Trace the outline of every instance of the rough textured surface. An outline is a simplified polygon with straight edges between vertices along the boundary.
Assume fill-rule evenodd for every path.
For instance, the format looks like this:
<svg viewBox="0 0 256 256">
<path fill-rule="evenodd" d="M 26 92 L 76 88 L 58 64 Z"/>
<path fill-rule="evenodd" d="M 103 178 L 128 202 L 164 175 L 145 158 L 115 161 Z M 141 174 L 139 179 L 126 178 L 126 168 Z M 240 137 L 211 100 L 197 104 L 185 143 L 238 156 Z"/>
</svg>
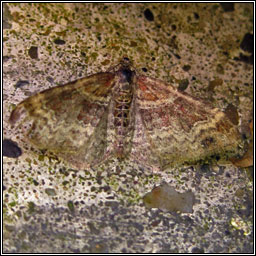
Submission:
<svg viewBox="0 0 256 256">
<path fill-rule="evenodd" d="M 253 252 L 252 218 L 252 183 L 248 174 L 252 170 L 237 168 L 231 164 L 199 165 L 186 168 L 171 168 L 162 173 L 156 173 L 127 161 L 120 163 L 112 161 L 98 169 L 82 171 L 69 169 L 55 159 L 48 157 L 25 144 L 20 143 L 23 153 L 18 159 L 4 158 L 3 178 L 4 188 L 3 210 L 4 214 L 4 238 L 3 251 L 8 252 L 145 252 L 181 252 L 244 253 Z M 210 4 L 70 4 L 27 4 L 13 3 L 4 6 L 4 54 L 3 58 L 4 70 L 4 138 L 20 141 L 20 135 L 9 128 L 8 119 L 15 105 L 34 93 L 102 71 L 106 71 L 114 63 L 119 63 L 120 57 L 125 55 L 132 60 L 136 69 L 143 74 L 163 80 L 177 88 L 182 89 L 191 96 L 211 102 L 213 106 L 223 110 L 231 104 L 232 120 L 237 121 L 237 112 L 239 116 L 238 128 L 247 139 L 247 125 L 252 120 L 253 86 L 252 53 L 250 44 L 253 31 L 253 5 L 235 3 L 231 9 L 216 3 Z M 176 214 L 154 209 L 149 210 L 144 207 L 142 199 L 145 194 L 164 181 L 173 187 L 180 193 L 191 190 L 198 201 L 193 208 L 193 213 Z M 16 87 L 18 81 L 30 81 L 21 85 Z"/>
</svg>

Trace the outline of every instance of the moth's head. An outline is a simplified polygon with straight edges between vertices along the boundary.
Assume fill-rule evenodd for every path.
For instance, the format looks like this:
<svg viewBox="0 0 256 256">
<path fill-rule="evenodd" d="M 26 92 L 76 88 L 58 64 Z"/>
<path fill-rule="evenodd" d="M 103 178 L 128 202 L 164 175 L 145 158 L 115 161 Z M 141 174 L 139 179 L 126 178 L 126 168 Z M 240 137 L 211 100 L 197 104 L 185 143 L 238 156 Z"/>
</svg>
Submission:
<svg viewBox="0 0 256 256">
<path fill-rule="evenodd" d="M 124 68 L 130 69 L 132 66 L 132 61 L 127 57 L 123 57 L 120 62 L 121 66 Z"/>
</svg>

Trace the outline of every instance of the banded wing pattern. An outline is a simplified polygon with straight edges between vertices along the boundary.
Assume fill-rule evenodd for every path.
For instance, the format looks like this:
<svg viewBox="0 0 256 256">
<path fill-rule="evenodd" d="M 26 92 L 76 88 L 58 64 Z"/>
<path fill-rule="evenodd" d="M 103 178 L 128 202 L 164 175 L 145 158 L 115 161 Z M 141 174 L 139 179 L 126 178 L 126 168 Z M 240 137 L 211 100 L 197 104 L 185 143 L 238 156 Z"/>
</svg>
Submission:
<svg viewBox="0 0 256 256">
<path fill-rule="evenodd" d="M 20 124 L 28 139 L 33 145 L 40 149 L 45 149 L 64 159 L 76 168 L 85 168 L 102 159 L 107 147 L 107 122 L 109 111 L 109 104 L 111 100 L 111 90 L 115 84 L 115 75 L 111 73 L 100 73 L 73 82 L 63 86 L 58 86 L 41 92 L 25 100 L 18 105 L 11 114 L 10 121 L 13 124 Z"/>
<path fill-rule="evenodd" d="M 28 140 L 39 149 L 44 149 L 55 154 L 67 162 L 73 167 L 80 169 L 95 166 L 112 157 L 120 159 L 128 158 L 154 170 L 161 170 L 169 166 L 174 166 L 186 163 L 194 163 L 199 160 L 214 157 L 229 157 L 238 155 L 242 153 L 243 142 L 237 129 L 223 112 L 204 103 L 184 93 L 179 92 L 170 85 L 162 81 L 138 74 L 132 68 L 129 60 L 125 57 L 119 65 L 109 72 L 98 73 L 67 84 L 43 91 L 29 98 L 18 104 L 11 114 L 10 119 L 11 124 L 22 128 Z"/>
<path fill-rule="evenodd" d="M 230 155 L 234 155 L 241 150 L 242 143 L 240 134 L 237 129 L 223 112 L 216 108 L 212 108 L 208 105 L 174 89 L 173 87 L 159 80 L 144 76 L 137 76 L 136 104 L 136 122 L 134 143 L 137 145 L 133 147 L 133 156 L 136 158 L 140 157 L 139 161 L 145 161 L 152 164 L 161 169 L 165 167 L 178 165 L 187 162 L 193 163 L 201 159 L 213 157 L 221 157 L 224 153 Z M 144 158 L 140 152 L 146 152 L 147 156 Z M 147 142 L 147 146 L 143 145 L 142 140 Z"/>
</svg>

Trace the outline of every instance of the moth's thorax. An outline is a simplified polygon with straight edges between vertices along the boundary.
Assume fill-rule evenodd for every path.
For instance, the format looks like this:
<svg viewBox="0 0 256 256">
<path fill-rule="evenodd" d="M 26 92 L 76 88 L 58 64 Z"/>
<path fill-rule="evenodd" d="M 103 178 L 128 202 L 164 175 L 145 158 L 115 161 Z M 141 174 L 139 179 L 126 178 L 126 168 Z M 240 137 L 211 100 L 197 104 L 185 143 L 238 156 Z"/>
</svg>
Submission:
<svg viewBox="0 0 256 256">
<path fill-rule="evenodd" d="M 117 155 L 120 157 L 123 157 L 124 151 L 124 146 L 128 147 L 127 146 L 128 141 L 129 142 L 131 138 L 129 138 L 130 134 L 131 126 L 131 107 L 133 99 L 134 72 L 127 68 L 122 68 L 117 73 L 117 85 L 116 90 L 113 97 L 114 105 L 114 113 L 113 111 L 114 119 L 115 134 L 116 144 L 115 142 Z"/>
</svg>

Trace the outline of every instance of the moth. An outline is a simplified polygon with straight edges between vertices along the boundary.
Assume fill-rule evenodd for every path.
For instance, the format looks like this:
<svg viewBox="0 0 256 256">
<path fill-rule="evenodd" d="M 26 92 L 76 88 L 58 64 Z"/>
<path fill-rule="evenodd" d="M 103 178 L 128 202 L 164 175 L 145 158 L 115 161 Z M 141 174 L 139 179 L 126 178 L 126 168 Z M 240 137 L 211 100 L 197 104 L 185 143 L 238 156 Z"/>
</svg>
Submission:
<svg viewBox="0 0 256 256">
<path fill-rule="evenodd" d="M 114 157 L 120 160 L 126 159 L 155 170 L 162 170 L 170 166 L 176 166 L 189 163 L 194 163 L 202 159 L 236 156 L 240 154 L 243 142 L 237 128 L 221 110 L 212 107 L 184 93 L 178 91 L 171 85 L 159 80 L 142 75 L 135 71 L 129 59 L 124 57 L 120 63 L 110 71 L 97 73 L 81 79 L 37 93 L 18 104 L 12 112 L 9 120 L 13 127 L 21 128 L 27 140 L 37 148 L 51 152 L 68 163 L 72 168 L 83 169 L 96 166 Z"/>
</svg>

